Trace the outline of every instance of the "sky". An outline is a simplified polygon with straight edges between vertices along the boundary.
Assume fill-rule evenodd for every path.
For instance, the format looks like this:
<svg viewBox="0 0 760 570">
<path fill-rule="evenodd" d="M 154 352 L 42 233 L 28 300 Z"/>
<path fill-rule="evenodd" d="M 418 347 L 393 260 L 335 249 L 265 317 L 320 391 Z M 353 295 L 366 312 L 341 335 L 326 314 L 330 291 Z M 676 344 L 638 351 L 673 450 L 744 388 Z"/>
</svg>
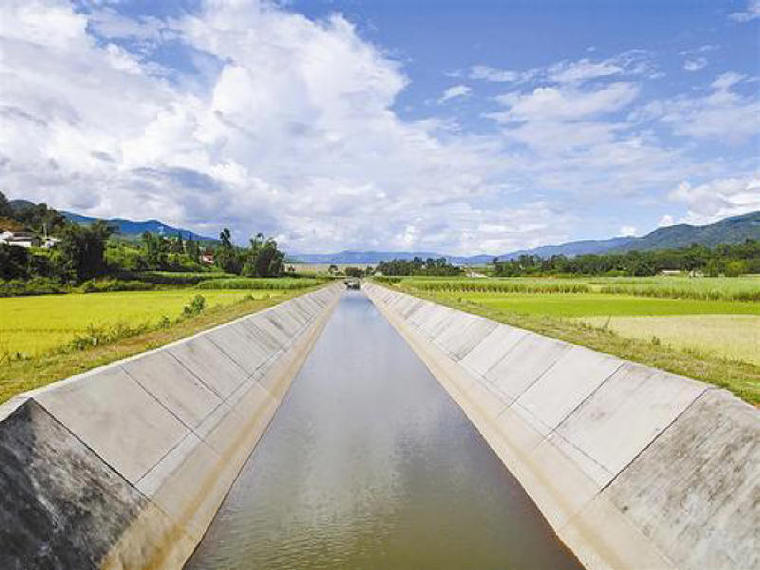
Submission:
<svg viewBox="0 0 760 570">
<path fill-rule="evenodd" d="M 673 223 L 701 224 L 760 209 L 760 0 L 713 1 L 656 0 L 382 0 L 287 1 L 241 0 L 120 1 L 100 0 L 5 0 L 0 7 L 0 188 L 9 198 L 23 198 L 92 216 L 158 220 L 213 236 L 228 226 L 238 244 L 259 231 L 275 237 L 291 254 L 353 249 L 434 251 L 449 254 L 501 254 L 518 249 L 575 240 L 642 234 Z"/>
</svg>

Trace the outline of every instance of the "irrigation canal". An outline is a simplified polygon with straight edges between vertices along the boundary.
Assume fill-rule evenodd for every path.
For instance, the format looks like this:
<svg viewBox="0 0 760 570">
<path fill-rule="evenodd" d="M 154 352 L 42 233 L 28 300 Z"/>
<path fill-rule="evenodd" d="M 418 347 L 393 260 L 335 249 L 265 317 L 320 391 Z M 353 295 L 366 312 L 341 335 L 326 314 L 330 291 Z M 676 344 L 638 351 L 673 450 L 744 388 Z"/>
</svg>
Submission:
<svg viewBox="0 0 760 570">
<path fill-rule="evenodd" d="M 191 569 L 392 568 L 581 568 L 578 562 L 561 543 L 520 486 L 417 356 L 361 291 L 346 291 L 267 431 L 248 460 L 204 538 L 186 567 Z"/>
</svg>

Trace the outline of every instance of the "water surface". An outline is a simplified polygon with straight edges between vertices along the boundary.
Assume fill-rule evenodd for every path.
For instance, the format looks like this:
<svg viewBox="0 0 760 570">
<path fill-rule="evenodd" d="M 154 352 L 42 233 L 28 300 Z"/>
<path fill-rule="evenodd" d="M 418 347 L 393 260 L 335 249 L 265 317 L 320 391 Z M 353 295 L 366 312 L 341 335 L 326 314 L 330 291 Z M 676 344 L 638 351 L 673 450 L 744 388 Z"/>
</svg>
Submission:
<svg viewBox="0 0 760 570">
<path fill-rule="evenodd" d="M 575 559 L 559 542 L 530 499 L 416 355 L 362 292 L 346 292 L 293 384 L 283 404 L 242 471 L 188 566 L 193 569 L 390 568 L 545 568 L 550 569 L 581 568 Z"/>
</svg>

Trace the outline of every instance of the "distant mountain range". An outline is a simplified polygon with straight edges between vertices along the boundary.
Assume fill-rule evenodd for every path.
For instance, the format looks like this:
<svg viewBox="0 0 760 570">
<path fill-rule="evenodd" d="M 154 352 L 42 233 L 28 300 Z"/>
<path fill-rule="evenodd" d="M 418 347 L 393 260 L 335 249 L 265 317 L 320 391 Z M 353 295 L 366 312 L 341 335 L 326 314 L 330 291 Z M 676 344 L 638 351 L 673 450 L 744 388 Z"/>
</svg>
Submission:
<svg viewBox="0 0 760 570">
<path fill-rule="evenodd" d="M 164 235 L 168 237 L 176 237 L 177 233 L 182 233 L 182 238 L 186 240 L 190 237 L 196 241 L 218 241 L 213 238 L 197 234 L 189 230 L 182 228 L 174 227 L 157 220 L 135 221 L 119 218 L 113 218 L 104 220 L 110 225 L 118 229 L 118 236 L 127 239 L 138 239 L 145 231 L 157 234 Z M 62 211 L 60 213 L 69 220 L 76 223 L 85 225 L 95 222 L 98 218 L 89 217 L 70 212 Z"/>
<path fill-rule="evenodd" d="M 748 239 L 760 240 L 760 210 L 746 214 L 727 218 L 711 224 L 700 226 L 680 224 L 659 228 L 641 237 L 618 237 L 602 240 L 583 240 L 514 251 L 498 255 L 499 260 L 511 260 L 523 255 L 536 255 L 543 257 L 558 255 L 575 256 L 579 255 L 685 247 L 695 243 L 711 247 L 720 244 L 740 243 Z M 395 259 L 410 260 L 416 257 L 424 259 L 446 257 L 451 263 L 473 265 L 486 263 L 493 260 L 495 256 L 487 254 L 468 256 L 456 256 L 427 251 L 367 251 L 345 250 L 337 253 L 315 254 L 291 254 L 286 257 L 291 262 L 330 264 L 374 264 Z M 173 237 L 180 231 L 185 240 L 189 236 L 198 241 L 218 241 L 213 238 L 202 236 L 186 229 L 174 227 L 157 220 L 135 221 L 119 218 L 105 220 L 118 229 L 119 236 L 128 239 L 136 239 L 146 231 Z M 70 212 L 59 212 L 68 219 L 79 224 L 90 224 L 98 219 Z M 25 200 L 12 200 L 9 205 L 18 210 L 35 205 Z"/>
<path fill-rule="evenodd" d="M 117 230 L 117 236 L 126 239 L 137 239 L 146 231 L 156 234 L 160 234 L 173 237 L 180 231 L 184 240 L 190 237 L 197 241 L 219 241 L 214 238 L 200 235 L 183 228 L 174 227 L 157 220 L 136 221 L 120 218 L 111 218 L 103 220 Z M 90 224 L 100 219 L 66 211 L 58 212 L 68 220 L 83 225 Z M 10 206 L 17 212 L 37 205 L 33 202 L 21 199 L 9 200 Z"/>
<path fill-rule="evenodd" d="M 584 240 L 509 252 L 497 256 L 501 260 L 514 259 L 524 254 L 545 257 L 553 255 L 565 255 L 569 257 L 586 254 L 592 254 L 685 247 L 695 243 L 711 247 L 720 244 L 740 243 L 748 239 L 760 240 L 760 210 L 750 213 L 721 220 L 712 224 L 697 226 L 686 224 L 679 224 L 660 228 L 642 237 L 619 237 L 603 240 Z M 455 256 L 432 252 L 413 252 L 344 251 L 330 254 L 296 254 L 288 256 L 291 261 L 308 263 L 373 264 L 394 259 L 433 258 L 446 257 L 451 263 L 475 265 L 492 261 L 495 256 L 484 254 L 469 256 Z"/>
</svg>

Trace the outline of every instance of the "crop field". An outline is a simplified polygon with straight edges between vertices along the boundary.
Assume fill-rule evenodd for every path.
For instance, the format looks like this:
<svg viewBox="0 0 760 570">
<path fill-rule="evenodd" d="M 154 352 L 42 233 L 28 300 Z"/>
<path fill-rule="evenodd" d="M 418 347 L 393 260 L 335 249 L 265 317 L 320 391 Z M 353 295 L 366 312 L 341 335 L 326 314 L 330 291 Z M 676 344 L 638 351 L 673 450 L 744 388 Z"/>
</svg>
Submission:
<svg viewBox="0 0 760 570">
<path fill-rule="evenodd" d="M 709 278 L 663 277 L 639 278 L 621 277 L 535 278 L 526 277 L 508 278 L 436 278 L 432 277 L 394 278 L 380 279 L 392 283 L 402 283 L 404 287 L 431 292 L 536 293 L 595 293 L 663 298 L 707 300 L 742 301 L 755 302 L 760 301 L 760 276 L 750 276 L 738 278 Z"/>
<path fill-rule="evenodd" d="M 655 337 L 661 342 L 677 348 L 703 352 L 760 365 L 760 315 L 739 315 L 704 314 L 695 315 L 656 317 L 590 317 L 581 320 L 595 326 L 604 326 L 623 337 L 650 340 Z"/>
<path fill-rule="evenodd" d="M 285 290 L 218 290 L 175 289 L 159 291 L 138 291 L 0 298 L 0 356 L 19 353 L 28 356 L 36 356 L 70 342 L 79 335 L 85 335 L 94 328 L 154 326 L 164 317 L 173 320 L 180 316 L 184 308 L 196 294 L 202 294 L 208 307 L 234 303 L 249 295 L 256 299 L 273 298 L 284 294 Z"/>
<path fill-rule="evenodd" d="M 641 316 L 724 314 L 730 315 L 741 314 L 760 315 L 760 303 L 720 301 L 707 301 L 683 299 L 642 297 L 596 293 L 577 294 L 559 293 L 465 293 L 441 293 L 441 297 L 461 299 L 496 309 L 523 314 L 542 315 L 571 318 L 576 317 Z"/>
<path fill-rule="evenodd" d="M 460 278 L 384 278 L 384 284 L 455 307 L 572 342 L 728 387 L 751 402 L 760 403 L 760 275 L 741 278 L 699 278 L 677 277 L 628 278 Z"/>
</svg>

